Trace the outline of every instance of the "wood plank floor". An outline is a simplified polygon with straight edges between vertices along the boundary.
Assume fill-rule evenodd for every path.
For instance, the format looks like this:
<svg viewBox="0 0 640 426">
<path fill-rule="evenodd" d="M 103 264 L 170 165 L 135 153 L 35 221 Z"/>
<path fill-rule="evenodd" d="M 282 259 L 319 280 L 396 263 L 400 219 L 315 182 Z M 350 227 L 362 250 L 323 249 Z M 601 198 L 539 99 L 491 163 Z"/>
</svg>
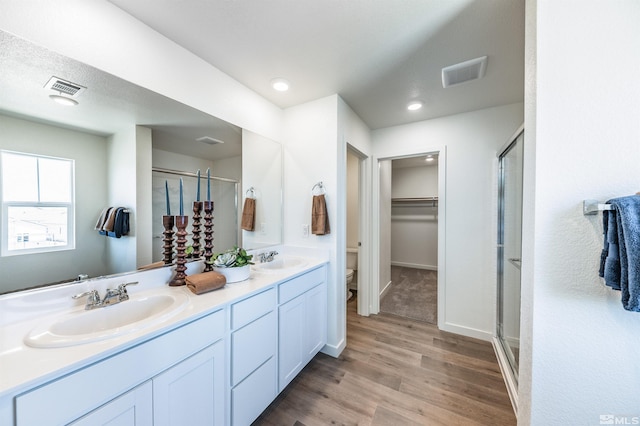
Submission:
<svg viewBox="0 0 640 426">
<path fill-rule="evenodd" d="M 387 425 L 391 426 L 420 425 L 483 425 L 502 426 L 515 425 L 516 421 L 494 353 L 490 343 L 440 331 L 433 325 L 387 314 L 364 317 L 356 315 L 356 300 L 350 300 L 347 306 L 347 347 L 338 359 L 319 353 L 253 424 L 255 425 L 300 426 L 331 425 Z"/>
</svg>

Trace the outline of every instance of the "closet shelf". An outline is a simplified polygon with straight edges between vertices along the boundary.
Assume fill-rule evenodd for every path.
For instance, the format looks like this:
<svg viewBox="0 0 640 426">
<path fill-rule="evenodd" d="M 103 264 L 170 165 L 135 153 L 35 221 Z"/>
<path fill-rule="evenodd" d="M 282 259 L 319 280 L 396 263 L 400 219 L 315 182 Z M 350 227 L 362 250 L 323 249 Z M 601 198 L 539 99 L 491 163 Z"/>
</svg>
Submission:
<svg viewBox="0 0 640 426">
<path fill-rule="evenodd" d="M 410 198 L 412 197 L 396 198 L 391 198 L 392 205 L 401 206 L 428 206 L 435 207 L 438 202 L 438 197 L 437 196 L 433 197 L 418 197 Z"/>
</svg>

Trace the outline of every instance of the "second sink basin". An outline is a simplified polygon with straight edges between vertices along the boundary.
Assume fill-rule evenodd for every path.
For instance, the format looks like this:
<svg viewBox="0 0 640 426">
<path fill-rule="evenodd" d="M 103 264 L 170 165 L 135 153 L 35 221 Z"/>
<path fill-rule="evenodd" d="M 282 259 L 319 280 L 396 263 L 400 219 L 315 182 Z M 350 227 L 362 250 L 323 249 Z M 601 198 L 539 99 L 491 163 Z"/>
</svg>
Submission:
<svg viewBox="0 0 640 426">
<path fill-rule="evenodd" d="M 118 304 L 87 311 L 80 307 L 54 318 L 51 322 L 43 323 L 32 330 L 25 338 L 25 344 L 32 347 L 45 348 L 73 346 L 97 341 L 119 336 L 139 330 L 161 322 L 183 310 L 188 302 L 188 297 L 181 293 L 170 294 L 158 294 L 132 298 Z"/>
<path fill-rule="evenodd" d="M 258 263 L 254 265 L 254 269 L 258 271 L 270 272 L 277 272 L 300 268 L 304 267 L 308 263 L 307 259 L 299 257 L 287 256 L 277 257 L 271 262 Z"/>
</svg>

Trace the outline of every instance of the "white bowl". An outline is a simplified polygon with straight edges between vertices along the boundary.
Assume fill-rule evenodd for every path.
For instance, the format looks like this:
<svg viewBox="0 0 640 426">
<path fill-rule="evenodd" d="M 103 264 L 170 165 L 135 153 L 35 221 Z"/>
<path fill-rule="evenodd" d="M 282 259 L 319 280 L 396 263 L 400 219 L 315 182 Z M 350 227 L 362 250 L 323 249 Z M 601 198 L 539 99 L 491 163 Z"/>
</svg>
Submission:
<svg viewBox="0 0 640 426">
<path fill-rule="evenodd" d="M 241 267 L 228 267 L 230 268 L 213 267 L 213 270 L 225 276 L 227 283 L 231 283 L 243 281 L 249 278 L 251 270 L 250 265 L 246 265 Z"/>
</svg>

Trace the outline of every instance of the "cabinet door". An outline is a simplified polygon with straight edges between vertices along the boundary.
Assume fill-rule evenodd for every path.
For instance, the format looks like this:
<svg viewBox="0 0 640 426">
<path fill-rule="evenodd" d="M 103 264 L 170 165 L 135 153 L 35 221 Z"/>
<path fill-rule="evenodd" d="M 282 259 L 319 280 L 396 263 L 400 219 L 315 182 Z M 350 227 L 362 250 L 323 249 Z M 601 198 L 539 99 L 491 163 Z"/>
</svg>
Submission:
<svg viewBox="0 0 640 426">
<path fill-rule="evenodd" d="M 155 426 L 172 426 L 223 425 L 225 420 L 224 369 L 224 350 L 223 341 L 219 341 L 162 373 L 153 379 L 153 409 Z"/>
<path fill-rule="evenodd" d="M 322 348 L 326 344 L 327 334 L 327 297 L 326 284 L 323 283 L 305 293 L 305 332 L 304 363 L 310 361 Z"/>
<path fill-rule="evenodd" d="M 277 394 L 276 390 L 277 386 L 276 380 L 276 366 L 275 359 L 272 357 L 238 385 L 231 390 L 231 424 L 234 426 L 246 426 L 251 424 L 269 405 L 275 398 Z"/>
<path fill-rule="evenodd" d="M 279 307 L 279 350 L 278 354 L 279 364 L 279 391 L 282 391 L 303 367 L 303 355 L 306 347 L 305 340 L 305 296 L 301 295 Z"/>
<path fill-rule="evenodd" d="M 98 425 L 119 426 L 153 426 L 152 384 L 148 381 L 84 416 L 76 421 L 70 424 L 74 426 L 94 426 Z"/>
</svg>

